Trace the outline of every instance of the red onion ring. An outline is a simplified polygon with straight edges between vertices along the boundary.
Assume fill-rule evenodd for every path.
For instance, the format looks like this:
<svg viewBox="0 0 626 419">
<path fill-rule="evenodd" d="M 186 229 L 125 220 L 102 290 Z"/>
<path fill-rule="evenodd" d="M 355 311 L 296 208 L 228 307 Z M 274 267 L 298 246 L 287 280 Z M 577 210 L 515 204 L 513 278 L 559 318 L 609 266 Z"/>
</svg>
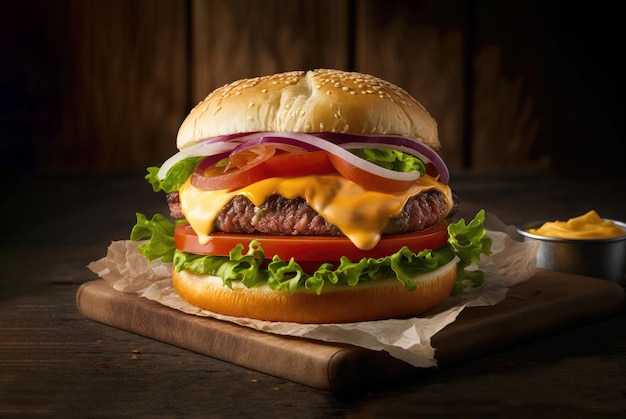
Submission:
<svg viewBox="0 0 626 419">
<path fill-rule="evenodd" d="M 440 182 L 447 184 L 450 178 L 449 171 L 445 163 L 435 150 L 424 144 L 409 137 L 390 135 L 362 135 L 338 133 L 320 133 L 319 136 L 344 146 L 348 143 L 358 143 L 369 144 L 369 146 L 364 148 L 376 148 L 382 144 L 390 146 L 393 145 L 402 147 L 396 149 L 418 157 L 425 163 L 432 163 L 440 176 Z"/>
<path fill-rule="evenodd" d="M 449 172 L 446 165 L 439 156 L 431 149 L 423 149 L 417 150 L 413 147 L 408 147 L 404 145 L 400 145 L 393 143 L 358 142 L 354 142 L 350 143 L 345 143 L 340 146 L 348 150 L 352 149 L 385 148 L 400 151 L 415 156 L 421 160 L 426 164 L 431 162 L 439 174 L 441 183 L 447 184 L 449 180 Z"/>
<path fill-rule="evenodd" d="M 396 180 L 417 180 L 420 175 L 416 172 L 397 172 L 384 168 L 362 159 L 350 152 L 348 148 L 392 148 L 415 156 L 426 163 L 431 163 L 439 173 L 440 181 L 445 184 L 449 182 L 449 170 L 439 155 L 431 148 L 420 142 L 408 137 L 389 135 L 365 135 L 330 133 L 326 132 L 313 134 L 285 132 L 257 132 L 255 133 L 236 134 L 206 139 L 180 151 L 165 161 L 159 170 L 158 175 L 159 179 L 163 179 L 171 167 L 179 161 L 189 157 L 221 155 L 226 152 L 233 154 L 251 146 L 264 143 L 280 144 L 297 147 L 308 151 L 323 150 L 333 154 L 362 169 L 384 178 Z"/>
<path fill-rule="evenodd" d="M 273 145 L 277 149 L 288 152 L 294 152 L 317 151 L 317 148 L 303 144 L 294 145 L 292 140 L 283 137 L 267 136 L 263 136 L 252 140 L 250 140 L 242 143 L 233 150 L 231 154 L 234 154 L 238 152 L 257 145 L 264 144 Z"/>
<path fill-rule="evenodd" d="M 223 141 L 217 142 L 202 142 L 182 150 L 172 156 L 163 163 L 159 169 L 157 176 L 160 180 L 163 180 L 171 168 L 173 166 L 180 161 L 190 157 L 211 156 L 231 151 L 237 147 L 238 143 L 230 141 Z"/>
<path fill-rule="evenodd" d="M 418 172 L 399 172 L 384 168 L 359 157 L 338 145 L 314 135 L 306 133 L 278 132 L 271 135 L 293 140 L 293 144 L 314 146 L 317 149 L 326 151 L 333 154 L 352 165 L 380 177 L 392 180 L 411 181 L 416 180 L 422 175 Z"/>
</svg>

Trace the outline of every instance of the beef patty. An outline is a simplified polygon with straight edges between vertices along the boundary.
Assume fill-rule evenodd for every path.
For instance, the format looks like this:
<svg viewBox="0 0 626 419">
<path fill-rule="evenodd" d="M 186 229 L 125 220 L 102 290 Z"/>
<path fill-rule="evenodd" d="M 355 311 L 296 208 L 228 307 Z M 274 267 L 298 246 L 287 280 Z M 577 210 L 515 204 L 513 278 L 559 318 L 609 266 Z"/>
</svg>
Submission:
<svg viewBox="0 0 626 419">
<path fill-rule="evenodd" d="M 257 233 L 279 235 L 327 235 L 338 236 L 342 235 L 338 228 L 325 220 L 301 198 L 288 199 L 278 195 L 271 195 L 266 202 L 259 207 L 255 206 L 249 199 L 242 195 L 238 195 L 231 200 L 217 216 L 214 226 L 214 230 L 228 233 L 243 233 L 250 234 Z M 399 216 L 392 218 L 382 234 L 393 234 L 413 232 L 422 230 L 432 226 L 452 215 L 459 208 L 456 199 L 450 214 L 444 195 L 437 191 L 427 191 L 408 200 Z M 167 196 L 171 217 L 175 219 L 184 219 L 180 206 L 178 192 L 173 192 Z"/>
</svg>

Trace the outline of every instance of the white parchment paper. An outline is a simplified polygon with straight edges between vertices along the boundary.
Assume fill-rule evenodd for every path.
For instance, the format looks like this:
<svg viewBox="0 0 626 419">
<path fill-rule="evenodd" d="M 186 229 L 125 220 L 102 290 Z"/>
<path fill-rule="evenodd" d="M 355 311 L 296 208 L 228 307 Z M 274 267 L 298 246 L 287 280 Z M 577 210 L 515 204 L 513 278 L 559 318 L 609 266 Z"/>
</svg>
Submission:
<svg viewBox="0 0 626 419">
<path fill-rule="evenodd" d="M 374 350 L 385 350 L 391 355 L 417 367 L 436 367 L 435 349 L 431 345 L 431 337 L 454 321 L 462 310 L 467 307 L 493 305 L 504 299 L 509 287 L 527 280 L 535 273 L 537 243 L 528 243 L 515 240 L 515 227 L 503 225 L 494 215 L 487 214 L 486 223 L 488 234 L 493 240 L 491 256 L 482 256 L 479 268 L 485 273 L 485 282 L 481 287 L 470 289 L 459 295 L 449 297 L 441 306 L 423 316 L 406 319 L 396 319 L 340 324 L 303 324 L 283 322 L 272 322 L 226 316 L 199 309 L 183 301 L 173 289 L 170 272 L 171 264 L 158 261 L 148 262 L 137 250 L 140 243 L 126 240 L 112 242 L 105 257 L 89 264 L 88 268 L 102 278 L 116 290 L 135 294 L 192 315 L 210 317 L 271 333 L 309 338 L 323 341 L 346 343 Z"/>
</svg>

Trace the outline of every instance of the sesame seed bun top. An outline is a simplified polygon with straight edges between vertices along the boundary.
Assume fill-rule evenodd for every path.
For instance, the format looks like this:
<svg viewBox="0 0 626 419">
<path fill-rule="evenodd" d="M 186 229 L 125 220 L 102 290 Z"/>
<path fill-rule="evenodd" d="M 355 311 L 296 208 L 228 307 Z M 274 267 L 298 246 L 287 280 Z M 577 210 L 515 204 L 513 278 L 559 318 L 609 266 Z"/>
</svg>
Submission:
<svg viewBox="0 0 626 419">
<path fill-rule="evenodd" d="M 269 131 L 302 132 L 310 133 L 329 132 L 369 135 L 399 135 L 413 138 L 436 150 L 440 148 L 436 122 L 421 104 L 404 90 L 389 82 L 373 76 L 359 73 L 325 69 L 296 71 L 235 81 L 215 90 L 193 109 L 180 127 L 177 138 L 177 147 L 182 150 L 207 138 L 240 133 Z"/>
</svg>

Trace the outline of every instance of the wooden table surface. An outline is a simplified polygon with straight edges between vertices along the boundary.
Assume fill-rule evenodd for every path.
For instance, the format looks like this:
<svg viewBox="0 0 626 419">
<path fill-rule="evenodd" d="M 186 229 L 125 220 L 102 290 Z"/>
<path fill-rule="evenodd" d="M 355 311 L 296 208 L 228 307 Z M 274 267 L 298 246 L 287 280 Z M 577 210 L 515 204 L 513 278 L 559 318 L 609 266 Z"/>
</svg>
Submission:
<svg viewBox="0 0 626 419">
<path fill-rule="evenodd" d="M 409 382 L 350 396 L 332 394 L 254 371 L 94 322 L 81 316 L 74 301 L 79 285 L 96 277 L 85 265 L 103 256 L 111 240 L 126 239 L 134 221 L 134 212 L 165 212 L 164 196 L 153 192 L 140 173 L 111 176 L 95 175 L 77 177 L 19 178 L 2 193 L 1 209 L 5 227 L 0 239 L 0 397 L 0 418 L 63 417 L 424 417 L 626 417 L 626 313 L 623 309 L 614 315 L 480 356 L 437 370 L 429 370 Z M 626 180 L 620 179 L 561 178 L 550 174 L 458 174 L 454 174 L 452 183 L 462 202 L 462 215 L 469 217 L 482 207 L 511 225 L 538 219 L 579 215 L 593 208 L 606 218 L 626 219 Z"/>
</svg>

